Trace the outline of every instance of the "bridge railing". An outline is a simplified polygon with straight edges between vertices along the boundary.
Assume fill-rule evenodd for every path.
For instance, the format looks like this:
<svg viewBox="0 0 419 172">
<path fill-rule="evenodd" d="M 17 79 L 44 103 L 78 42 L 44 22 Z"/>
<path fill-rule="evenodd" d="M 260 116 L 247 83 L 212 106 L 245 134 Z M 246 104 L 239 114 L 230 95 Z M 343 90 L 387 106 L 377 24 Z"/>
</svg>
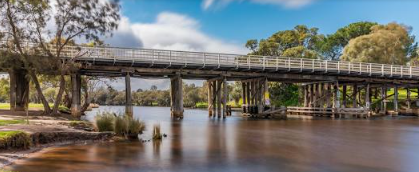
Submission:
<svg viewBox="0 0 419 172">
<path fill-rule="evenodd" d="M 72 58 L 76 57 L 81 60 L 104 61 L 123 62 L 128 62 L 133 64 L 140 63 L 146 63 L 151 65 L 158 64 L 170 66 L 175 65 L 181 65 L 186 67 L 191 66 L 197 67 L 234 68 L 239 69 L 281 71 L 286 70 L 290 71 L 319 72 L 355 75 L 353 74 L 393 77 L 419 77 L 419 67 L 395 65 L 338 61 L 312 59 L 264 56 L 212 53 L 185 51 L 160 50 L 156 49 L 136 49 L 128 48 L 106 47 L 70 46 L 66 46 L 62 51 L 61 57 L 66 58 Z M 37 45 L 28 43 L 24 45 L 27 52 L 38 53 L 43 51 Z M 57 51 L 52 45 L 48 47 L 53 54 Z M 0 42 L 0 44 L 5 44 L 5 42 Z"/>
</svg>

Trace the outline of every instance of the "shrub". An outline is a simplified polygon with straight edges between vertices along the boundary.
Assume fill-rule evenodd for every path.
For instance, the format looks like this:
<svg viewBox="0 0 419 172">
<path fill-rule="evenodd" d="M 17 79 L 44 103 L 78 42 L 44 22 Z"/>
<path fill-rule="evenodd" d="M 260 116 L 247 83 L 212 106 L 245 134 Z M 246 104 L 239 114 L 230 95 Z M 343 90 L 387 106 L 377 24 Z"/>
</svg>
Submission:
<svg viewBox="0 0 419 172">
<path fill-rule="evenodd" d="M 13 148 L 20 149 L 28 149 L 30 146 L 31 140 L 28 134 L 22 131 L 0 131 L 0 149 L 9 149 Z"/>
<path fill-rule="evenodd" d="M 115 117 L 114 128 L 114 133 L 115 131 L 116 135 L 125 136 L 135 136 L 139 134 L 142 134 L 145 129 L 145 124 L 139 120 L 138 119 L 134 119 L 131 117 L 127 115 L 120 115 Z"/>
<path fill-rule="evenodd" d="M 100 113 L 102 112 L 98 112 L 98 114 L 96 116 L 96 125 L 97 129 L 99 132 L 110 131 L 114 131 L 114 124 L 115 116 L 117 116 L 113 113 L 107 112 Z"/>
<path fill-rule="evenodd" d="M 125 135 L 128 127 L 128 125 L 125 118 L 126 118 L 126 117 L 122 115 L 118 115 L 120 116 L 115 117 L 114 127 L 114 131 L 116 135 L 123 136 Z"/>
<path fill-rule="evenodd" d="M 139 120 L 138 119 L 134 119 L 131 117 L 126 117 L 127 123 L 127 134 L 129 135 L 142 134 L 145 129 L 145 124 Z"/>
</svg>

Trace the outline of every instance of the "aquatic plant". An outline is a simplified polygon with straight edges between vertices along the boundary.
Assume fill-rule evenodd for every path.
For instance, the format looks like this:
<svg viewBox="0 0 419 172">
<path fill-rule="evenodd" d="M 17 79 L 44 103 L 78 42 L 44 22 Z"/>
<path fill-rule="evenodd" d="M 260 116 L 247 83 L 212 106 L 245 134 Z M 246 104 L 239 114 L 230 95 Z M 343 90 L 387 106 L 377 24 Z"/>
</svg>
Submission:
<svg viewBox="0 0 419 172">
<path fill-rule="evenodd" d="M 31 140 L 28 134 L 22 131 L 0 131 L 0 149 L 10 149 L 14 148 L 19 149 L 27 149 L 29 148 L 31 144 Z"/>
<path fill-rule="evenodd" d="M 110 112 L 98 112 L 98 114 L 96 116 L 96 127 L 99 132 L 110 131 L 114 131 L 114 126 L 115 114 Z"/>
<path fill-rule="evenodd" d="M 160 125 L 154 125 L 153 134 L 153 140 L 161 140 L 163 137 L 162 133 L 161 135 L 161 130 Z"/>
<path fill-rule="evenodd" d="M 120 115 L 115 117 L 114 127 L 114 131 L 116 135 L 123 136 L 125 135 L 127 131 L 128 125 L 125 118 L 127 117 L 123 115 Z"/>
<path fill-rule="evenodd" d="M 135 135 L 142 134 L 145 129 L 145 124 L 141 121 L 139 119 L 135 119 L 131 117 L 126 116 L 128 117 L 126 117 L 127 123 L 127 134 L 130 135 Z"/>
</svg>

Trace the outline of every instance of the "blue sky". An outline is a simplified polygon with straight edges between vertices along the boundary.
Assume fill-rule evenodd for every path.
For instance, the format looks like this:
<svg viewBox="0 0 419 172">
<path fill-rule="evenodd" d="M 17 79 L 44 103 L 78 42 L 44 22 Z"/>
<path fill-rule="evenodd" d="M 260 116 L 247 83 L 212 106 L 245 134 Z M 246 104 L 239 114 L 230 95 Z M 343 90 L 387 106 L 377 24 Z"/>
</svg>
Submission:
<svg viewBox="0 0 419 172">
<path fill-rule="evenodd" d="M 151 48 L 161 48 L 206 51 L 215 51 L 219 48 L 213 44 L 211 48 L 206 47 L 205 43 L 233 46 L 231 53 L 247 53 L 243 46 L 247 39 L 258 39 L 265 38 L 278 31 L 292 28 L 296 25 L 303 24 L 312 27 L 318 27 L 323 34 L 329 34 L 350 23 L 360 21 L 372 21 L 384 24 L 391 22 L 397 22 L 413 27 L 413 34 L 419 35 L 419 23 L 417 9 L 419 1 L 415 0 L 122 0 L 122 15 L 129 20 L 129 24 L 140 43 L 130 45 Z M 174 16 L 182 18 L 168 25 L 159 25 L 158 18 L 170 18 Z M 188 28 L 184 32 L 195 31 L 201 35 L 190 34 L 178 35 L 174 32 L 181 32 L 184 27 Z M 198 39 L 205 35 L 203 42 L 186 41 L 182 39 Z M 193 23 L 183 25 L 183 21 Z M 221 52 L 228 52 L 228 49 L 222 49 Z M 211 5 L 205 6 L 209 1 Z M 163 26 L 168 26 L 165 31 Z M 172 39 L 177 38 L 179 42 Z M 171 23 L 171 19 L 166 20 Z M 171 26 L 176 28 L 171 30 Z M 150 30 L 154 33 L 149 34 Z"/>
<path fill-rule="evenodd" d="M 395 22 L 404 24 L 413 27 L 413 34 L 419 36 L 419 25 L 418 14 L 419 0 L 121 0 L 123 18 L 118 30 L 113 37 L 107 40 L 111 45 L 129 47 L 137 47 L 182 50 L 233 53 L 243 54 L 249 52 L 243 46 L 247 39 L 260 39 L 265 38 L 280 30 L 292 29 L 295 25 L 302 24 L 312 27 L 317 27 L 322 34 L 332 34 L 338 29 L 353 22 L 364 21 L 372 21 L 384 24 Z M 153 80 L 139 85 L 144 89 L 148 89 L 151 85 L 155 84 L 161 89 L 167 89 L 168 85 L 166 80 Z"/>
</svg>

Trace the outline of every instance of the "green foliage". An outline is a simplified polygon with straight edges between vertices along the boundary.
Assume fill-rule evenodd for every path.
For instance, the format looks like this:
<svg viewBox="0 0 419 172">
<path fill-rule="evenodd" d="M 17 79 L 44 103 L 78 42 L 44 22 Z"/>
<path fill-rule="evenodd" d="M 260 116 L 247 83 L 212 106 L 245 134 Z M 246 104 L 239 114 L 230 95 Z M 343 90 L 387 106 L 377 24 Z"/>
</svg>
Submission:
<svg viewBox="0 0 419 172">
<path fill-rule="evenodd" d="M 315 58 L 317 57 L 316 53 L 312 50 L 316 50 L 318 42 L 325 36 L 318 34 L 318 28 L 309 28 L 304 25 L 299 25 L 290 30 L 280 31 L 274 34 L 270 38 L 260 40 L 257 46 L 257 40 L 250 40 L 246 43 L 246 47 L 252 50 L 251 54 L 258 55 L 283 56 L 285 56 L 284 53 L 287 52 L 286 56 L 292 57 Z"/>
<path fill-rule="evenodd" d="M 0 120 L 0 126 L 3 126 L 13 124 L 22 124 L 26 122 L 23 120 Z"/>
<path fill-rule="evenodd" d="M 342 56 L 342 60 L 350 61 L 355 62 L 369 62 L 374 63 L 395 64 L 404 65 L 408 60 L 408 54 L 411 47 L 414 41 L 414 37 L 410 36 L 410 28 L 396 23 L 391 23 L 387 25 L 377 25 L 372 27 L 372 31 L 370 34 L 362 36 L 352 39 L 349 43 L 345 48 Z"/>
<path fill-rule="evenodd" d="M 22 131 L 0 131 L 0 149 L 27 149 L 30 147 L 31 141 L 31 140 L 28 134 Z"/>
<path fill-rule="evenodd" d="M 106 112 L 98 112 L 96 116 L 96 125 L 97 129 L 99 132 L 110 131 L 114 131 L 114 125 L 115 115 L 114 113 Z"/>
<path fill-rule="evenodd" d="M 137 119 L 133 119 L 133 118 L 127 115 L 117 115 L 114 120 L 114 130 L 115 134 L 120 136 L 135 135 L 142 134 L 145 129 L 145 124 L 141 121 Z"/>
<path fill-rule="evenodd" d="M 342 55 L 342 51 L 344 47 L 348 44 L 351 39 L 355 38 L 360 36 L 369 34 L 371 31 L 372 26 L 378 25 L 376 24 L 378 23 L 370 22 L 355 22 L 357 23 L 352 23 L 347 26 L 344 27 L 339 29 L 336 33 L 329 35 L 323 39 L 323 40 L 318 43 L 319 51 L 324 57 L 326 59 L 337 60 Z"/>
<path fill-rule="evenodd" d="M 273 83 L 269 83 L 269 88 L 271 104 L 272 104 L 278 107 L 283 106 L 294 106 L 298 105 L 298 86 L 294 84 L 283 83 L 271 82 Z"/>
<path fill-rule="evenodd" d="M 123 136 L 127 133 L 128 127 L 127 121 L 126 119 L 127 117 L 123 115 L 119 115 L 117 116 L 116 116 L 114 124 L 114 130 L 115 134 L 119 136 Z"/>
<path fill-rule="evenodd" d="M 9 90 L 10 92 L 9 78 L 0 78 L 0 102 L 5 102 L 9 101 Z"/>
</svg>

